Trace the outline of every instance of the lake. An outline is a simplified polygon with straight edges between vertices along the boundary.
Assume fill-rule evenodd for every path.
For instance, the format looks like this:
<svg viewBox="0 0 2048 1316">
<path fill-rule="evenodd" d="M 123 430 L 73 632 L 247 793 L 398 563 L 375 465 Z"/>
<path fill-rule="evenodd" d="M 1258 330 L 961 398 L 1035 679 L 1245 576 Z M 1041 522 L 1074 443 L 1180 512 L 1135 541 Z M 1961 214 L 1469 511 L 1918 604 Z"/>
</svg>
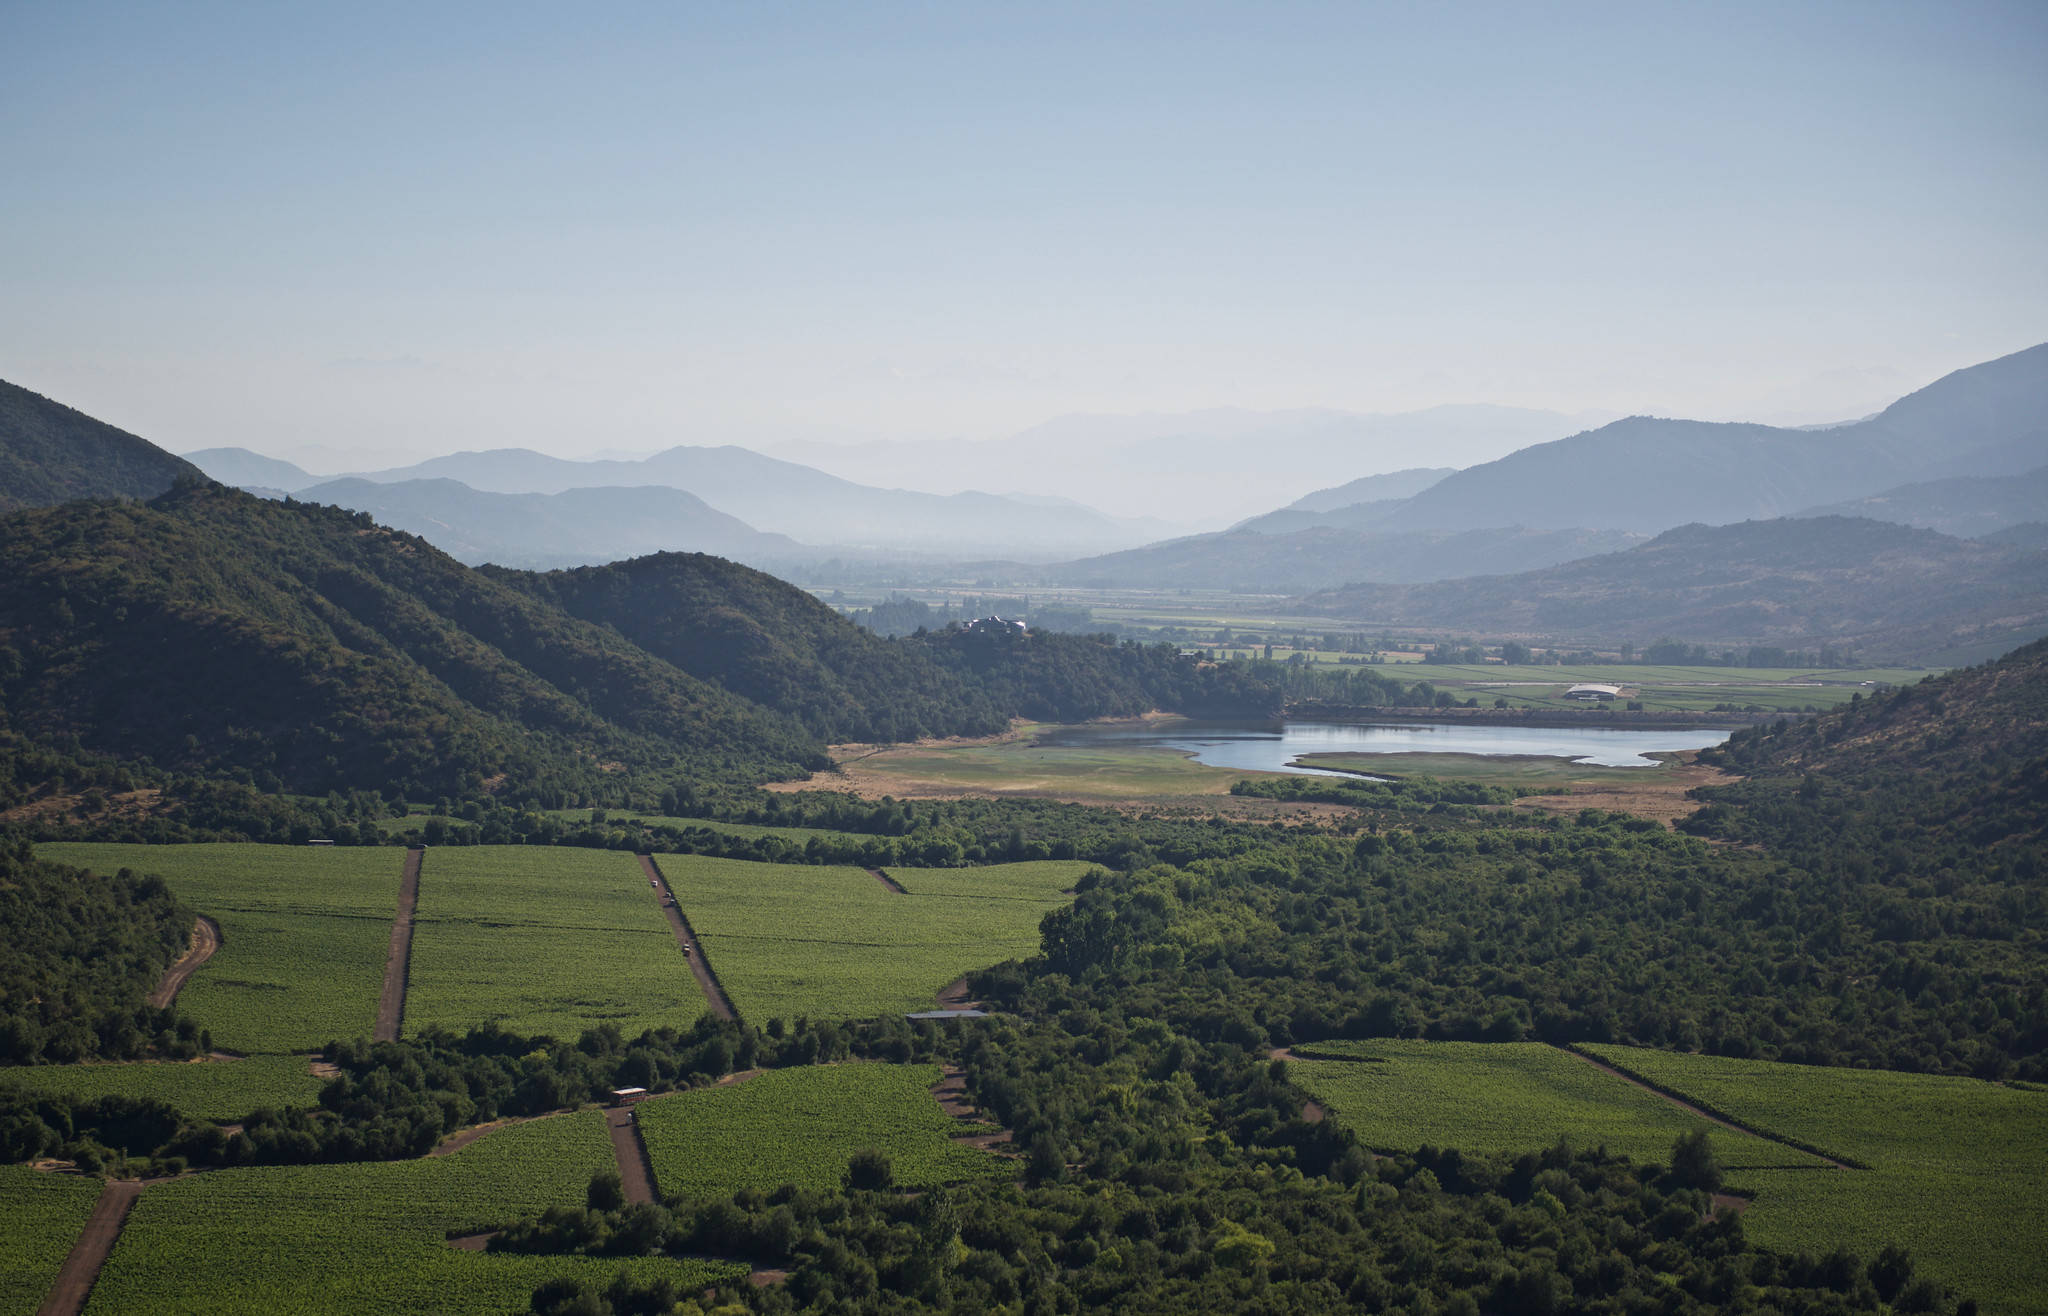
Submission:
<svg viewBox="0 0 2048 1316">
<path fill-rule="evenodd" d="M 1724 742 L 1731 728 L 1640 729 L 1482 725 L 1418 722 L 1362 724 L 1304 721 L 1273 723 L 1237 723 L 1185 720 L 1141 726 L 1107 724 L 1059 727 L 1042 734 L 1039 743 L 1057 746 L 1165 747 L 1188 753 L 1201 763 L 1232 769 L 1357 777 L 1353 774 L 1294 766 L 1292 761 L 1301 755 L 1338 752 L 1556 756 L 1595 767 L 1656 767 L 1646 753 L 1705 748 Z"/>
</svg>

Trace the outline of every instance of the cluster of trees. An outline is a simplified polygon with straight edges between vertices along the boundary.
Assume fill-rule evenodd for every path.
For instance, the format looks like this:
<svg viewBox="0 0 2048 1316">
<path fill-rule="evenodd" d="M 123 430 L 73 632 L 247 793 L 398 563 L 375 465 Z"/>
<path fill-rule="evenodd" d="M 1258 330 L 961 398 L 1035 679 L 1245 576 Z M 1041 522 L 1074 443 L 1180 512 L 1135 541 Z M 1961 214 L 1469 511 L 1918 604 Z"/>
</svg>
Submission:
<svg viewBox="0 0 2048 1316">
<path fill-rule="evenodd" d="M 138 876 L 125 869 L 109 877 L 94 878 L 80 870 L 35 859 L 25 839 L 0 836 L 0 942 L 8 951 L 0 960 L 0 1064 L 67 1063 L 90 1059 L 124 1059 L 152 1053 L 177 1059 L 201 1053 L 210 1043 L 189 1020 L 180 1021 L 172 1010 L 151 1008 L 145 1000 L 167 967 L 186 947 L 195 917 L 158 878 Z"/>
</svg>

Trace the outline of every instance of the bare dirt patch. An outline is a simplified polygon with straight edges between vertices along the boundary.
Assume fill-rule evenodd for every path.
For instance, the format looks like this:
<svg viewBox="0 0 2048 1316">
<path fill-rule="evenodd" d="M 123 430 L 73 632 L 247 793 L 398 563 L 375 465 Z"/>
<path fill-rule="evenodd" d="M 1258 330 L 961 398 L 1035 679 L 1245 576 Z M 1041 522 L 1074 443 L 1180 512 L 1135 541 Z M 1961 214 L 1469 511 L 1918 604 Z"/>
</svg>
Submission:
<svg viewBox="0 0 2048 1316">
<path fill-rule="evenodd" d="M 908 894 L 906 890 L 883 870 L 878 868 L 873 868 L 865 870 L 871 875 L 886 889 L 896 894 Z"/>
<path fill-rule="evenodd" d="M 1009 1130 L 995 1127 L 965 1096 L 964 1071 L 953 1065 L 945 1065 L 942 1070 L 941 1080 L 931 1090 L 942 1111 L 954 1119 L 976 1126 L 974 1131 L 953 1135 L 952 1142 L 1001 1155 L 1016 1155 L 1008 1150 L 998 1150 L 1012 1143 L 1014 1134 Z"/>
<path fill-rule="evenodd" d="M 416 848 L 407 851 L 402 872 L 399 902 L 392 929 L 385 972 L 373 1034 L 373 1041 L 397 1041 L 402 1024 L 404 1003 L 409 981 L 409 966 L 414 918 L 424 851 Z"/>
<path fill-rule="evenodd" d="M 1560 814 L 1574 814 L 1587 808 L 1632 814 L 1661 822 L 1668 828 L 1704 807 L 1700 801 L 1686 797 L 1695 788 L 1729 784 L 1741 779 L 1736 775 L 1696 762 L 1696 750 L 1674 755 L 1661 769 L 1644 770 L 1641 783 L 1605 781 L 1572 786 L 1569 794 L 1526 796 L 1516 801 L 1514 807 Z"/>
<path fill-rule="evenodd" d="M 937 1009 L 948 1010 L 980 1008 L 980 1002 L 970 999 L 968 980 L 962 977 L 947 985 L 936 997 Z"/>
<path fill-rule="evenodd" d="M 220 928 L 211 918 L 202 915 L 197 918 L 188 949 L 167 970 L 159 985 L 147 1000 L 150 1006 L 161 1009 L 170 1005 L 189 977 L 216 952 L 221 943 Z"/>
</svg>

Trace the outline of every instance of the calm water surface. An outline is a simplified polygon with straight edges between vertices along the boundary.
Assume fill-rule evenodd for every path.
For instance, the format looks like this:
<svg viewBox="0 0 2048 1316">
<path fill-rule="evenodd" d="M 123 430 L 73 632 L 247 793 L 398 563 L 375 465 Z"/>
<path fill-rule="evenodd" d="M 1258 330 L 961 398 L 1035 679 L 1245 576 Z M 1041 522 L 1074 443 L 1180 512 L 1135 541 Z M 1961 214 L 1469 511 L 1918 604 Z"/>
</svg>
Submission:
<svg viewBox="0 0 2048 1316">
<path fill-rule="evenodd" d="M 1731 728 L 1692 728 L 1660 730 L 1499 726 L 1417 722 L 1366 724 L 1318 722 L 1246 723 L 1179 721 L 1148 726 L 1080 726 L 1059 728 L 1043 736 L 1041 743 L 1063 746 L 1162 746 L 1190 753 L 1198 762 L 1231 769 L 1350 776 L 1291 764 L 1301 755 L 1337 752 L 1390 753 L 1442 753 L 1557 756 L 1591 766 L 1656 767 L 1645 753 L 1703 748 L 1722 743 Z"/>
</svg>

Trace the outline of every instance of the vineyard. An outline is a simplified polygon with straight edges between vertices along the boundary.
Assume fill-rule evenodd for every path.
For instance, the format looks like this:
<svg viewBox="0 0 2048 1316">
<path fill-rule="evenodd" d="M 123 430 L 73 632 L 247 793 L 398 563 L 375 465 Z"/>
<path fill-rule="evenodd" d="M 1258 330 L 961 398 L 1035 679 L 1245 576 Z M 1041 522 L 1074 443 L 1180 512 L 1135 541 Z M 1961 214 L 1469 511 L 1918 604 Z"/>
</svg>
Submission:
<svg viewBox="0 0 2048 1316">
<path fill-rule="evenodd" d="M 889 871 L 911 894 L 892 893 L 859 868 L 767 864 L 705 857 L 663 855 L 658 862 L 703 942 L 710 963 L 742 1016 L 760 1022 L 776 1017 L 853 1018 L 928 1009 L 943 986 L 970 970 L 1037 953 L 1040 921 L 1087 865 L 1035 863 L 946 871 L 896 868 Z M 959 899 L 979 885 L 984 892 L 1010 895 L 1005 899 Z"/>
<path fill-rule="evenodd" d="M 1749 1236 L 1766 1246 L 1824 1252 L 1840 1245 L 1872 1255 L 1887 1242 L 1905 1242 L 1928 1268 L 1986 1298 L 1997 1310 L 2048 1311 L 2048 1251 L 2042 1248 L 2042 1221 L 2048 1218 L 2048 1092 L 1969 1079 L 1805 1066 L 1668 1053 L 1614 1046 L 1587 1046 L 1586 1051 L 1736 1121 L 1814 1146 L 1870 1167 L 1850 1173 L 1817 1175 L 1747 1170 L 1731 1180 L 1756 1197 L 1744 1223 Z"/>
<path fill-rule="evenodd" d="M 225 844 L 160 846 L 58 842 L 37 847 L 44 858 L 110 873 L 124 867 L 161 876 L 189 906 L 216 919 L 222 929 L 222 946 L 179 995 L 179 1009 L 210 1030 L 216 1047 L 241 1052 L 307 1052 L 336 1037 L 366 1036 L 372 1030 L 403 858 L 396 850 Z"/>
<path fill-rule="evenodd" d="M 41 1173 L 17 1166 L 0 1166 L 0 1221 L 5 1221 L 5 1245 L 0 1247 L 0 1312 L 25 1315 L 37 1310 L 88 1217 L 102 1185 L 98 1179 Z"/>
<path fill-rule="evenodd" d="M 871 1148 L 889 1157 L 897 1187 L 918 1189 L 975 1179 L 1009 1177 L 1012 1162 L 950 1141 L 964 1126 L 942 1112 L 929 1091 L 941 1079 L 937 1066 L 850 1063 L 769 1071 L 736 1085 L 699 1090 L 642 1103 L 638 1115 L 660 1193 L 674 1197 L 718 1197 L 746 1188 L 769 1190 L 786 1183 L 813 1190 L 835 1191 L 853 1154 Z"/>
<path fill-rule="evenodd" d="M 446 1243 L 448 1236 L 486 1230 L 555 1205 L 581 1205 L 590 1175 L 614 1164 L 601 1112 L 589 1111 L 507 1127 L 448 1157 L 407 1162 L 227 1170 L 157 1184 L 144 1191 L 92 1295 L 88 1316 L 248 1313 L 315 1316 L 389 1312 L 496 1313 L 524 1310 L 534 1286 L 557 1274 L 580 1274 L 602 1286 L 621 1264 L 646 1274 L 669 1273 L 686 1290 L 743 1272 L 744 1266 L 656 1260 L 613 1262 L 571 1257 L 510 1256 L 457 1250 Z"/>
<path fill-rule="evenodd" d="M 270 1055 L 233 1060 L 156 1063 L 111 1063 L 16 1067 L 0 1072 L 0 1082 L 40 1093 L 59 1094 L 84 1099 L 112 1095 L 163 1100 L 189 1118 L 225 1123 L 238 1120 L 259 1107 L 284 1108 L 314 1105 L 324 1080 L 311 1074 L 306 1056 Z"/>
<path fill-rule="evenodd" d="M 409 1033 L 434 1025 L 459 1031 L 491 1022 L 524 1034 L 574 1038 L 587 1028 L 611 1022 L 629 1037 L 651 1027 L 688 1025 L 706 1004 L 662 915 L 659 899 L 631 855 L 607 851 L 499 846 L 432 850 L 424 862 L 404 1023 Z"/>
<path fill-rule="evenodd" d="M 1290 1074 L 1368 1145 L 1389 1150 L 1411 1150 L 1422 1145 L 1455 1146 L 1467 1151 L 1516 1152 L 1541 1149 L 1563 1138 L 1579 1149 L 1601 1146 L 1640 1162 L 1663 1163 L 1679 1135 L 1706 1128 L 1721 1163 L 1730 1169 L 1770 1166 L 1820 1169 L 1819 1157 L 1757 1137 L 1710 1125 L 1656 1095 L 1603 1072 L 1580 1059 L 1542 1043 L 1471 1043 L 1376 1040 L 1317 1044 L 1290 1064 Z"/>
</svg>

